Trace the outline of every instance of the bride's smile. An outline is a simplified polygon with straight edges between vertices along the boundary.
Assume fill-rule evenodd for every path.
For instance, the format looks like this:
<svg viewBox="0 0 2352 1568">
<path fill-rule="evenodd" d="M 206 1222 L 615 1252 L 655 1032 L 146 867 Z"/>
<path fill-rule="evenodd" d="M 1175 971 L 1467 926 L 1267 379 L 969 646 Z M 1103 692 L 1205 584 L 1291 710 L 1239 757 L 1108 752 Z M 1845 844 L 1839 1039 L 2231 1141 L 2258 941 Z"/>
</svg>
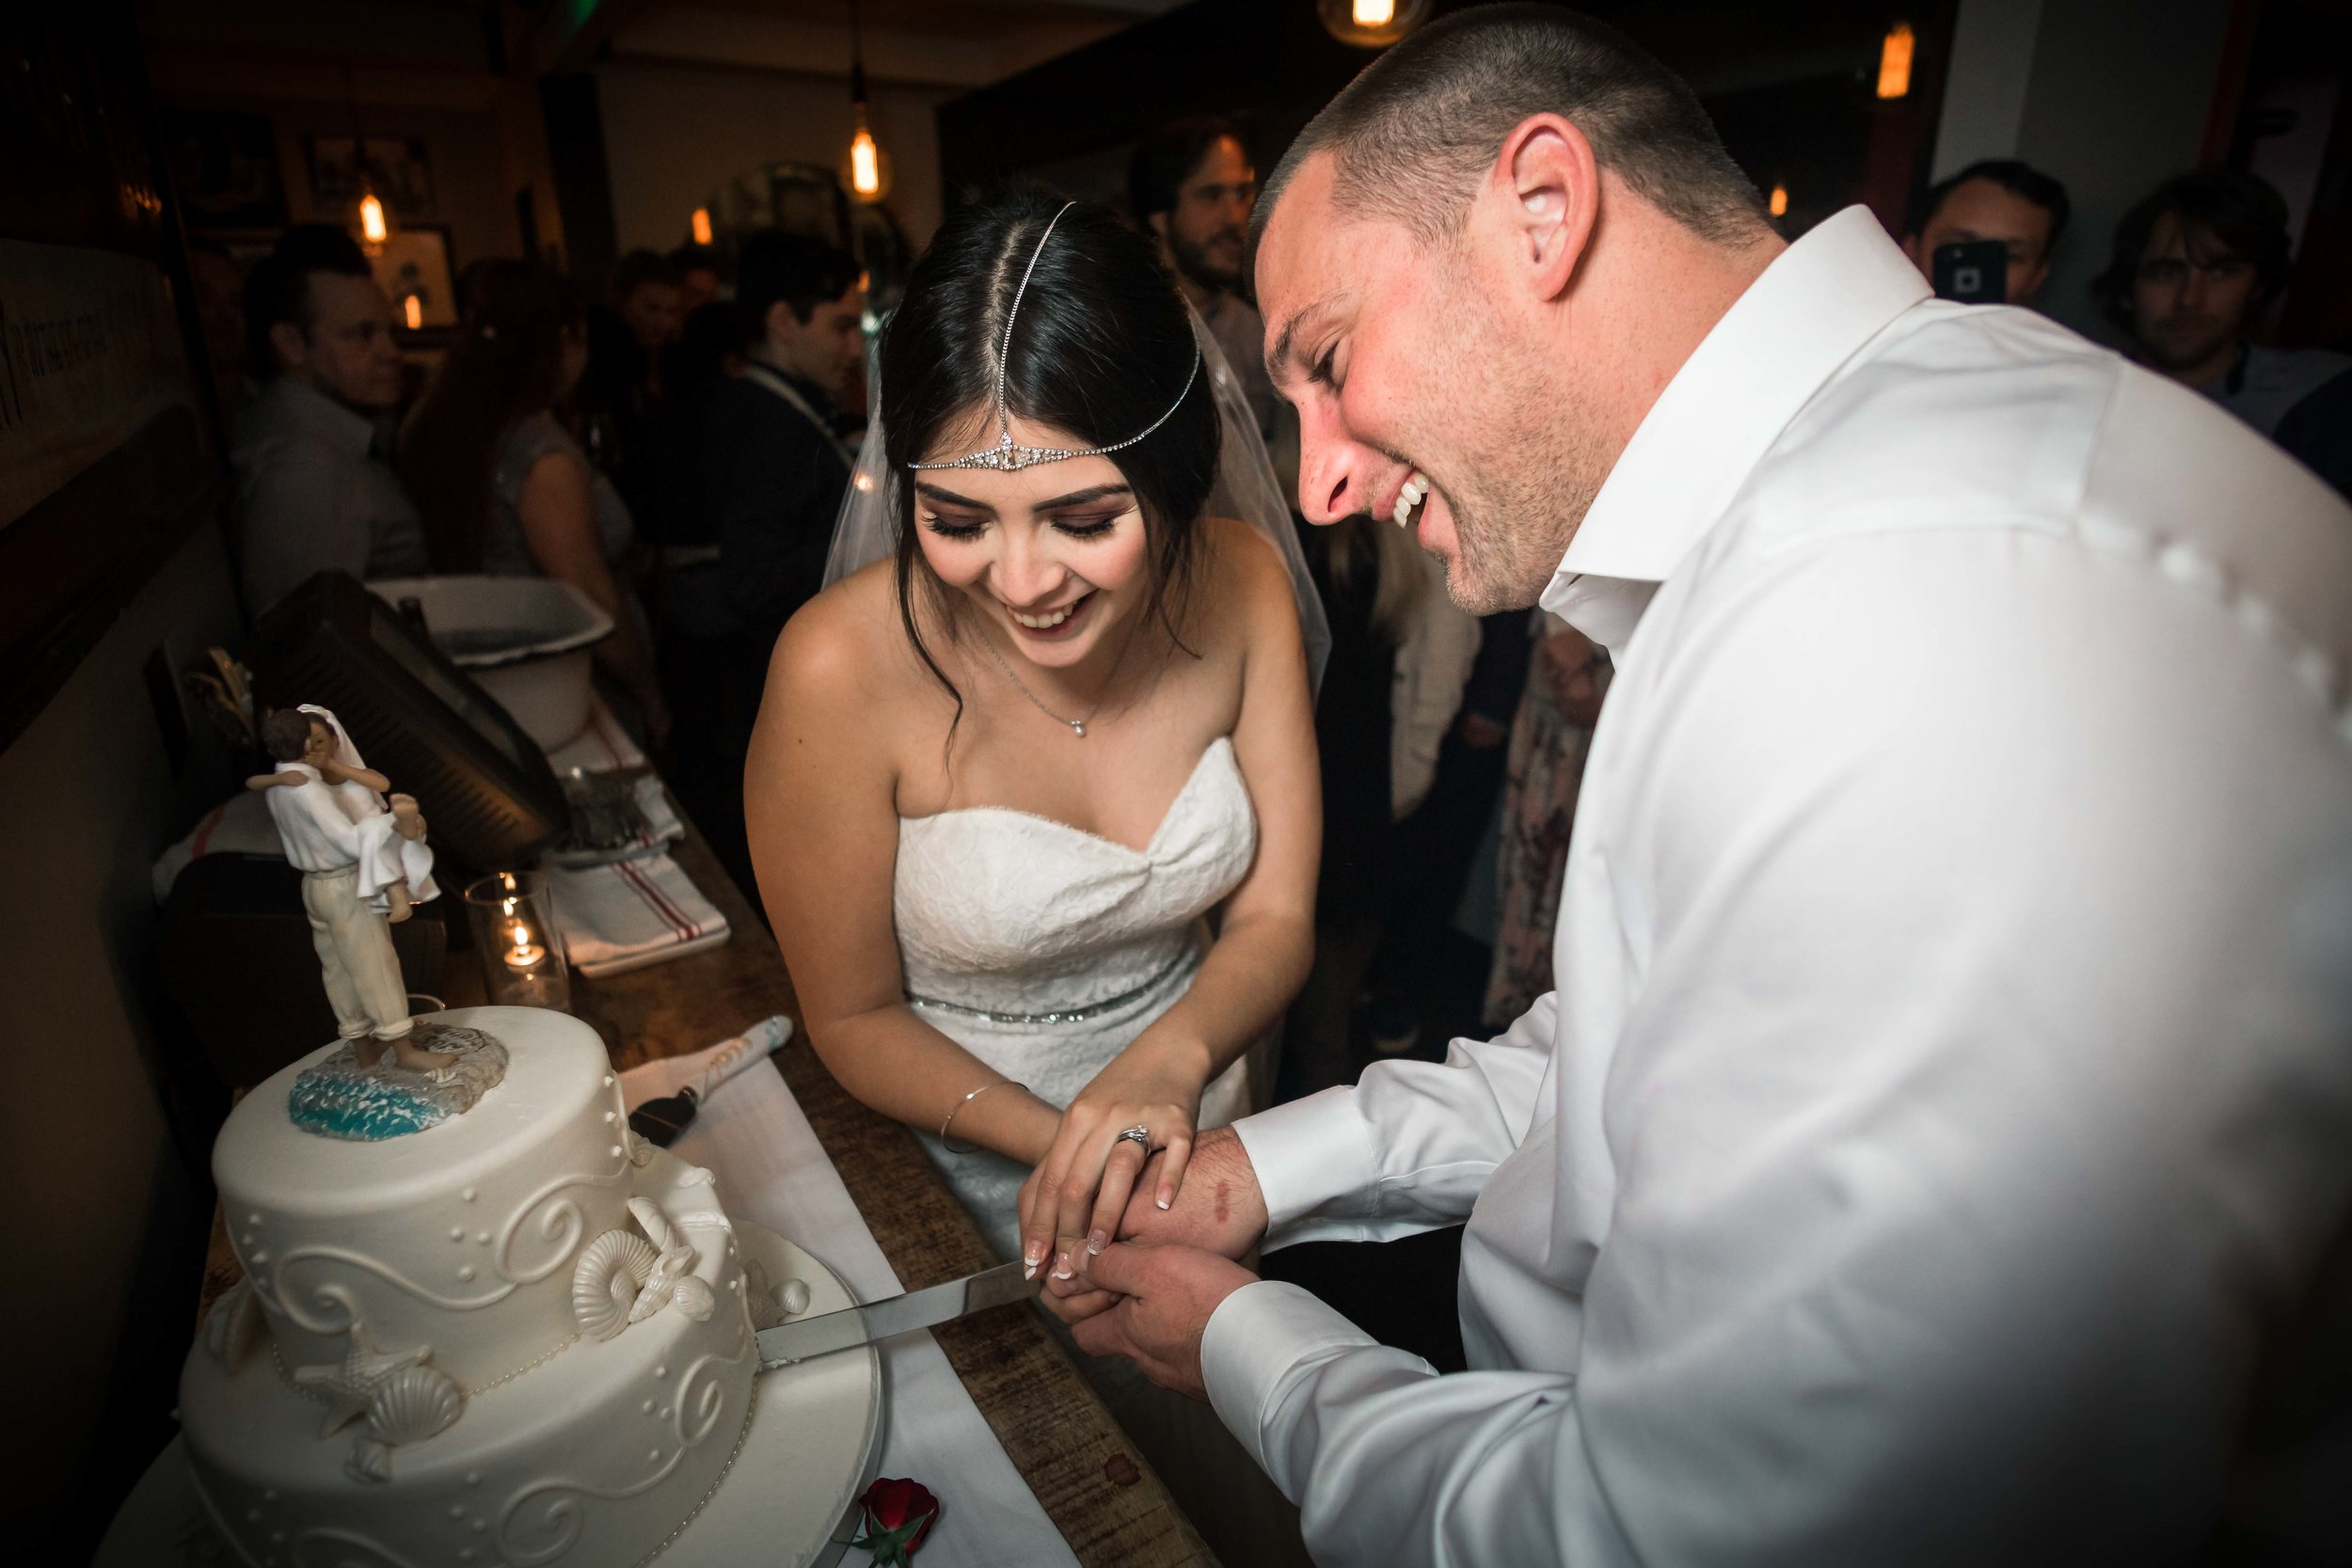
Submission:
<svg viewBox="0 0 2352 1568">
<path fill-rule="evenodd" d="M 1097 455 L 1008 472 L 976 469 L 920 476 L 914 487 L 922 560 L 943 585 L 961 595 L 1012 653 L 1052 670 L 1073 670 L 1117 655 L 1109 635 L 1149 593 L 1148 536 L 1136 495 L 1113 460 Z M 1016 417 L 1011 421 L 1013 439 L 1025 445 L 1067 447 L 1081 444 L 1069 433 Z"/>
</svg>

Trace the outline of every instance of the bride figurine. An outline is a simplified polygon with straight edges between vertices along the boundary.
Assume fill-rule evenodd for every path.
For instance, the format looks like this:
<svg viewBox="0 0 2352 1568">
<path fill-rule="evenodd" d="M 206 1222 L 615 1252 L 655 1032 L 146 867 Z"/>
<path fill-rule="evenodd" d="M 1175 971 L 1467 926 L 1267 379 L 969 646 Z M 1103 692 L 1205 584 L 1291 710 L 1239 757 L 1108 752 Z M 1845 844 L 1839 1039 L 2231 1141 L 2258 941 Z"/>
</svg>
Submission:
<svg viewBox="0 0 2352 1568">
<path fill-rule="evenodd" d="M 1021 190 L 964 206 L 936 234 L 881 338 L 876 418 L 836 529 L 826 589 L 790 622 L 776 644 L 746 773 L 753 863 L 816 1050 L 851 1095 L 913 1127 L 998 1255 L 1058 1275 L 1073 1248 L 1104 1246 L 1150 1155 L 1164 1148 L 1157 1199 L 1172 1201 L 1197 1132 L 1249 1111 L 1249 1060 L 1309 973 L 1321 814 L 1310 674 L 1329 641 L 1286 507 L 1239 387 L 1144 239 L 1099 206 Z"/>
<path fill-rule="evenodd" d="M 399 1067 L 423 1073 L 446 1072 L 452 1055 L 424 1048 L 416 1037 L 388 924 L 409 918 L 412 903 L 437 897 L 424 821 L 413 798 L 401 793 L 385 800 L 389 781 L 365 767 L 352 740 L 326 708 L 305 705 L 265 714 L 259 728 L 263 749 L 277 765 L 273 771 L 247 779 L 247 788 L 267 792 L 271 814 L 290 861 L 304 873 L 304 899 L 338 1026 L 363 1069 L 389 1053 Z"/>
</svg>

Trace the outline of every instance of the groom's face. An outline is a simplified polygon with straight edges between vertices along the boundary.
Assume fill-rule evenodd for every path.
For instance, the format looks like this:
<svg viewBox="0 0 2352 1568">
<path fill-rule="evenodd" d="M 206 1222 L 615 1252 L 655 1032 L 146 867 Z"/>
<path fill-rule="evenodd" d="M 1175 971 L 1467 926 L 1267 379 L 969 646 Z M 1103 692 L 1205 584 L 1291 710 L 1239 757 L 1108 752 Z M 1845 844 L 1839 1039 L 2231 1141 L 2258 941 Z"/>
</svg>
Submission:
<svg viewBox="0 0 2352 1568">
<path fill-rule="evenodd" d="M 1341 210 L 1332 200 L 1331 159 L 1309 159 L 1283 194 L 1261 241 L 1256 274 L 1271 376 L 1301 419 L 1300 507 L 1310 521 L 1325 525 L 1356 515 L 1413 530 L 1420 546 L 1444 561 L 1451 597 L 1477 614 L 1532 605 L 1558 564 L 1561 547 L 1549 515 L 1560 506 L 1562 467 L 1553 448 L 1562 412 L 1529 356 L 1524 325 L 1511 320 L 1501 291 L 1483 273 L 1475 226 L 1454 241 L 1425 242 L 1394 220 Z"/>
</svg>

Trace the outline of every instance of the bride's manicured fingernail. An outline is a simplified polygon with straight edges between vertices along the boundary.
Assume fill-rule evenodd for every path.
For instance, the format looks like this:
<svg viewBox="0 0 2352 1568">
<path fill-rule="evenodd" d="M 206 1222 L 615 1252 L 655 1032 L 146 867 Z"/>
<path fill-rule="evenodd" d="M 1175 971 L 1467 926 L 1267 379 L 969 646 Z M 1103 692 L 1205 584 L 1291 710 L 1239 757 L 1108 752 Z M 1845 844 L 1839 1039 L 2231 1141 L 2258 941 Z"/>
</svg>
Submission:
<svg viewBox="0 0 2352 1568">
<path fill-rule="evenodd" d="M 1038 1273 L 1038 1264 L 1033 1261 L 1025 1261 L 1024 1272 L 1024 1281 L 1035 1279 Z"/>
<path fill-rule="evenodd" d="M 1041 1240 L 1033 1239 L 1025 1245 L 1024 1261 L 1032 1272 L 1041 1260 L 1046 1245 Z"/>
<path fill-rule="evenodd" d="M 1088 1250 L 1090 1256 L 1098 1256 L 1104 1251 L 1108 1243 L 1107 1235 L 1103 1229 L 1097 1228 L 1090 1232 L 1088 1241 Z"/>
<path fill-rule="evenodd" d="M 1173 1196 L 1164 1188 L 1156 1198 L 1156 1206 L 1161 1210 L 1166 1211 L 1170 1209 Z"/>
<path fill-rule="evenodd" d="M 1065 1252 L 1058 1256 L 1057 1266 L 1053 1277 L 1058 1279 L 1069 1279 L 1073 1275 L 1069 1254 Z"/>
</svg>

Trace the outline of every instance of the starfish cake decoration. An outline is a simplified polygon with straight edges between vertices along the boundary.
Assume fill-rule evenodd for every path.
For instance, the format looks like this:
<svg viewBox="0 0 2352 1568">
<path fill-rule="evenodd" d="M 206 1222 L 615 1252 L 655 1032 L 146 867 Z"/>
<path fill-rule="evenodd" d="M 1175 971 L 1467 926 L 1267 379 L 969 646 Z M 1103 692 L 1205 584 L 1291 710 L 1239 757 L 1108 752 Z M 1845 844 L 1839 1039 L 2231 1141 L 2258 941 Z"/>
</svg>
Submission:
<svg viewBox="0 0 2352 1568">
<path fill-rule="evenodd" d="M 400 1371 L 423 1363 L 431 1354 L 430 1346 L 391 1353 L 377 1352 L 369 1341 L 363 1323 L 355 1321 L 349 1332 L 349 1347 L 342 1364 L 298 1368 L 292 1373 L 294 1383 L 305 1393 L 326 1403 L 328 1411 L 320 1437 L 330 1436 L 355 1419 L 364 1417 L 378 1387 Z"/>
</svg>

